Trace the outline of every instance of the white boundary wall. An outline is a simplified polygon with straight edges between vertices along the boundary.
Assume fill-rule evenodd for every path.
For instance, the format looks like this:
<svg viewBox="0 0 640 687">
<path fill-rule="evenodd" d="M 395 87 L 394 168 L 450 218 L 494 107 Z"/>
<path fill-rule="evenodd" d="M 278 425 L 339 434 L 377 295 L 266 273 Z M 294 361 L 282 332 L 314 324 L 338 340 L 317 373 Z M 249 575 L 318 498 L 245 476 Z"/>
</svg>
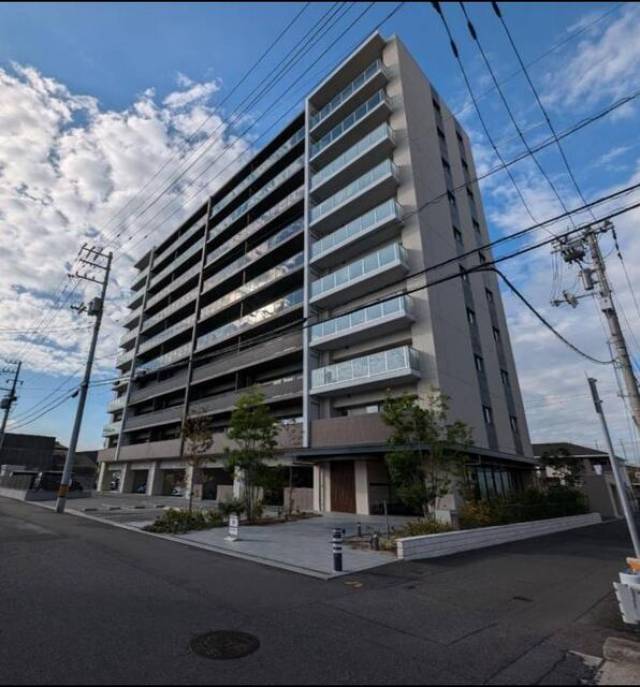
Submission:
<svg viewBox="0 0 640 687">
<path fill-rule="evenodd" d="M 510 542 L 600 523 L 602 519 L 599 512 L 570 516 L 497 526 L 455 531 L 437 534 L 402 538 L 397 540 L 397 556 L 401 559 L 419 559 L 440 557 L 470 550 L 488 547 Z"/>
</svg>

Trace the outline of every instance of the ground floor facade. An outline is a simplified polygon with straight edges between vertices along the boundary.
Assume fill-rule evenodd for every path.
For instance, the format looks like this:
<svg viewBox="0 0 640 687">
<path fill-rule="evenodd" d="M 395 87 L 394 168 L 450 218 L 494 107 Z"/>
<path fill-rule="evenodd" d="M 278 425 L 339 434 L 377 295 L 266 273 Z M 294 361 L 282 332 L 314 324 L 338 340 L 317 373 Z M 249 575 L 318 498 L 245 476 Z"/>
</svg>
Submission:
<svg viewBox="0 0 640 687">
<path fill-rule="evenodd" d="M 284 486 L 259 495 L 265 505 L 311 511 L 378 515 L 386 512 L 393 515 L 411 515 L 395 495 L 384 459 L 384 451 L 381 446 L 369 451 L 354 451 L 346 447 L 342 450 L 319 452 L 301 450 L 297 453 L 283 454 L 272 466 L 282 472 L 281 482 Z M 103 492 L 113 491 L 154 496 L 188 496 L 191 489 L 195 500 L 223 502 L 241 493 L 242 482 L 228 471 L 223 458 L 213 458 L 202 466 L 195 475 L 193 468 L 178 458 L 130 461 L 104 461 L 99 464 L 98 491 Z M 467 472 L 479 498 L 490 498 L 516 492 L 526 487 L 534 476 L 533 462 L 507 457 L 484 456 L 472 454 L 467 462 Z M 453 493 L 439 500 L 438 508 L 444 511 L 455 511 L 461 503 L 460 495 Z"/>
</svg>

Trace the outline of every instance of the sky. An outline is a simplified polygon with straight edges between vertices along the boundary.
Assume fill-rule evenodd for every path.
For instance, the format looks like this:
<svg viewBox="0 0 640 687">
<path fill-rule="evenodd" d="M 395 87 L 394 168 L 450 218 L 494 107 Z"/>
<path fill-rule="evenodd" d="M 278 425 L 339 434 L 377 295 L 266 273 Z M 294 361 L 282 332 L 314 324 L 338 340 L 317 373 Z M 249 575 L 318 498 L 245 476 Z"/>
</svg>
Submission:
<svg viewBox="0 0 640 687">
<path fill-rule="evenodd" d="M 159 241 L 299 111 L 305 93 L 386 18 L 399 3 L 67 3 L 10 3 L 0 3 L 0 344 L 0 357 L 23 359 L 23 376 L 9 431 L 53 435 L 67 443 L 73 421 L 75 398 L 55 406 L 77 386 L 89 343 L 91 319 L 69 308 L 96 294 L 92 284 L 76 288 L 67 276 L 82 242 L 103 243 L 114 252 L 114 266 L 93 377 L 94 382 L 111 378 L 136 257 Z M 556 131 L 565 131 L 640 88 L 640 7 L 634 3 L 503 3 L 502 12 Z M 617 451 L 637 460 L 640 447 L 611 367 L 589 362 L 559 341 L 507 290 L 503 295 L 532 441 L 569 441 L 604 448 L 585 377 L 597 376 Z M 497 159 L 477 117 L 439 17 L 429 3 L 406 3 L 378 28 L 385 36 L 398 34 L 470 134 L 479 173 L 495 168 Z M 563 147 L 582 194 L 588 201 L 640 181 L 639 98 L 563 139 Z M 565 290 L 577 290 L 577 272 L 544 248 L 503 263 L 504 270 L 526 297 L 563 335 L 596 359 L 610 358 L 601 314 L 592 298 L 581 299 L 577 308 L 549 304 Z M 467 10 L 506 99 L 530 147 L 548 139 L 549 129 L 490 3 L 468 3 Z M 516 158 L 525 150 L 467 28 L 458 2 L 442 5 L 488 130 L 504 159 Z M 640 366 L 640 213 L 633 210 L 614 220 L 624 263 L 618 258 L 610 233 L 601 241 L 634 362 Z M 491 238 L 503 236 L 533 224 L 505 172 L 500 170 L 480 182 Z M 510 168 L 535 219 L 548 219 L 563 210 L 530 155 Z M 79 448 L 99 448 L 111 389 L 107 382 L 90 388 Z M 556 147 L 548 146 L 535 156 L 568 208 L 582 204 Z M 532 242 L 569 228 L 567 219 L 531 234 Z M 637 192 L 597 209 L 596 214 L 640 200 Z M 288 72 L 270 82 L 270 75 L 284 60 Z M 313 43 L 302 50 L 299 43 L 308 32 Z M 510 244 L 495 251 L 498 256 L 521 244 Z"/>
</svg>

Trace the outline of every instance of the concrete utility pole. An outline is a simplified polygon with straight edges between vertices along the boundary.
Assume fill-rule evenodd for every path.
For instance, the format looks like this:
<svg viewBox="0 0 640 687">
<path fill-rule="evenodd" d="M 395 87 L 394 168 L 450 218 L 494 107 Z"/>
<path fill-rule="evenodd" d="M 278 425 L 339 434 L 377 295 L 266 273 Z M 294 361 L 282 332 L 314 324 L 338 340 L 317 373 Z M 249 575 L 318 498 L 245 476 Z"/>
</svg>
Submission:
<svg viewBox="0 0 640 687">
<path fill-rule="evenodd" d="M 9 394 L 0 400 L 0 408 L 4 409 L 2 424 L 0 430 L 0 449 L 2 449 L 5 433 L 6 426 L 12 405 L 17 399 L 15 392 L 22 363 L 21 361 L 17 361 L 11 388 L 8 390 Z M 8 372 L 11 370 L 6 368 L 2 370 L 2 374 Z"/>
<path fill-rule="evenodd" d="M 80 391 L 75 420 L 58 492 L 56 507 L 57 513 L 64 513 L 66 498 L 72 479 L 72 474 L 77 444 L 84 410 L 99 331 L 101 323 L 112 258 L 112 253 L 105 254 L 93 247 L 87 248 L 85 244 L 80 252 L 79 261 L 103 272 L 103 279 L 97 279 L 87 273 L 72 275 L 101 285 L 101 295 L 93 299 L 87 307 L 81 306 L 80 311 L 86 310 L 89 316 L 96 316 L 91 342 Z M 106 259 L 106 264 L 102 264 L 100 260 Z M 83 253 L 86 257 L 82 257 Z"/>
<path fill-rule="evenodd" d="M 612 292 L 606 273 L 605 261 L 600 250 L 598 236 L 613 229 L 613 223 L 608 220 L 599 225 L 589 225 L 577 237 L 556 244 L 556 250 L 560 251 L 566 263 L 577 262 L 581 267 L 580 273 L 585 292 L 595 293 L 605 317 L 611 336 L 611 344 L 614 354 L 615 363 L 621 371 L 629 402 L 632 417 L 637 429 L 640 431 L 640 391 L 632 366 L 626 343 L 612 296 Z M 578 303 L 578 299 L 583 297 L 564 292 L 564 301 L 553 301 L 554 306 L 566 301 L 575 308 Z M 583 263 L 588 253 L 592 267 Z"/>
<path fill-rule="evenodd" d="M 599 415 L 613 473 L 619 497 L 627 524 L 636 558 L 640 558 L 640 539 L 638 535 L 633 513 L 630 506 L 625 485 L 613 447 L 606 420 L 602 407 L 602 402 L 599 396 L 597 388 L 597 380 L 593 378 L 587 378 L 596 411 Z"/>
</svg>

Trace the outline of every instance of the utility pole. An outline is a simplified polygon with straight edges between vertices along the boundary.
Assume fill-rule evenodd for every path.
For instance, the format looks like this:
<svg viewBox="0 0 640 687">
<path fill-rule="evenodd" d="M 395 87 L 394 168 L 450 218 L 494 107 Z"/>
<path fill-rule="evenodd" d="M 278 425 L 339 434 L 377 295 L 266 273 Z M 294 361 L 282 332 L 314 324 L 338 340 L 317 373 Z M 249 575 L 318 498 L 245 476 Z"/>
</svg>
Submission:
<svg viewBox="0 0 640 687">
<path fill-rule="evenodd" d="M 89 352 L 82 382 L 80 387 L 78 404 L 71 437 L 58 492 L 56 507 L 57 513 L 64 513 L 66 498 L 72 479 L 72 474 L 76 450 L 88 389 L 98 336 L 103 314 L 105 298 L 112 261 L 112 252 L 106 254 L 93 247 L 89 247 L 85 244 L 81 250 L 79 261 L 103 273 L 102 280 L 86 273 L 70 275 L 101 285 L 101 296 L 92 299 L 88 306 L 81 305 L 78 310 L 82 312 L 86 310 L 89 316 L 96 316 Z M 106 260 L 106 264 L 100 262 Z"/>
<path fill-rule="evenodd" d="M 593 378 L 588 378 L 588 382 L 596 411 L 600 418 L 603 432 L 609 456 L 611 467 L 619 497 L 627 524 L 636 558 L 640 558 L 640 539 L 638 535 L 633 513 L 630 506 L 626 489 L 614 451 L 605 416 L 602 407 L 602 402 L 599 396 L 597 388 L 597 380 Z"/>
<path fill-rule="evenodd" d="M 10 393 L 0 400 L 0 409 L 4 409 L 4 413 L 0 430 L 0 449 L 1 451 L 4 441 L 6 426 L 12 405 L 17 399 L 15 392 L 22 363 L 21 361 L 13 362 L 16 366 L 13 378 L 11 388 L 6 390 Z M 1 371 L 3 374 L 11 371 L 10 368 L 6 368 Z"/>
<path fill-rule="evenodd" d="M 640 432 L 640 391 L 632 366 L 626 343 L 612 296 L 612 291 L 607 277 L 605 262 L 599 246 L 598 239 L 600 234 L 613 230 L 613 223 L 608 220 L 603 223 L 589 225 L 575 238 L 557 242 L 555 248 L 567 263 L 577 263 L 580 267 L 580 273 L 585 294 L 579 297 L 564 291 L 564 301 L 553 301 L 554 306 L 566 302 L 576 308 L 579 299 L 595 293 L 609 329 L 615 364 L 620 369 L 635 426 Z M 591 266 L 586 262 L 589 256 Z"/>
</svg>

